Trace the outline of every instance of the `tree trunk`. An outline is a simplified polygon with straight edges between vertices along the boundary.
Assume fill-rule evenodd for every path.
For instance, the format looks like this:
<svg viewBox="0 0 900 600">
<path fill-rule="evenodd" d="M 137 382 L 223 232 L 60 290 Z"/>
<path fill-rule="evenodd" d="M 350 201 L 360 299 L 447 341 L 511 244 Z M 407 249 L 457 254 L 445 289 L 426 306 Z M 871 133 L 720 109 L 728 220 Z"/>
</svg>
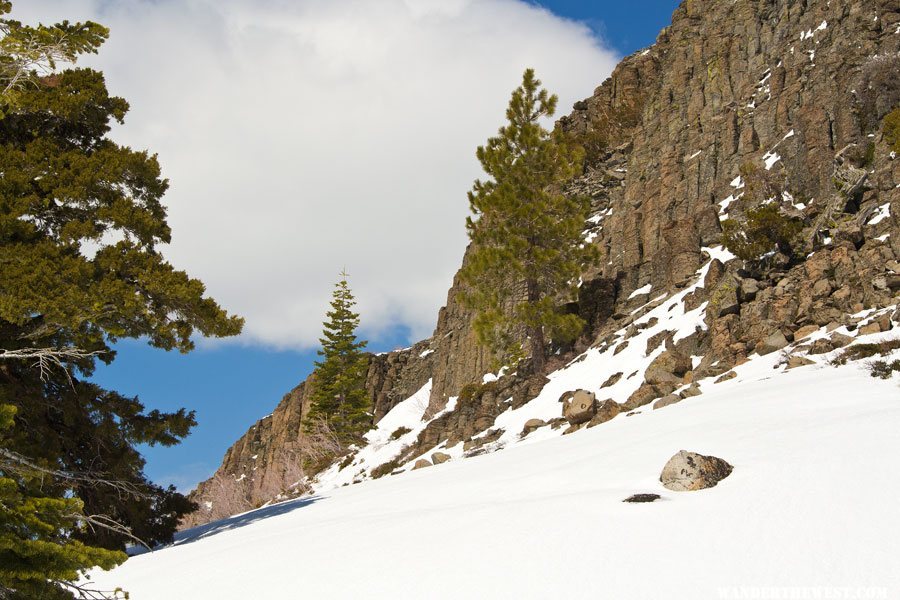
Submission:
<svg viewBox="0 0 900 600">
<path fill-rule="evenodd" d="M 545 344 L 542 324 L 538 323 L 526 328 L 530 341 L 533 370 L 535 374 L 543 374 L 545 363 Z M 540 299 L 540 292 L 536 281 L 532 280 L 526 281 L 527 293 L 527 300 L 529 304 L 537 304 Z"/>
<path fill-rule="evenodd" d="M 545 367 L 545 347 L 543 331 L 542 327 L 538 326 L 533 328 L 529 328 L 529 333 L 532 358 L 533 372 L 538 375 L 542 375 Z"/>
</svg>

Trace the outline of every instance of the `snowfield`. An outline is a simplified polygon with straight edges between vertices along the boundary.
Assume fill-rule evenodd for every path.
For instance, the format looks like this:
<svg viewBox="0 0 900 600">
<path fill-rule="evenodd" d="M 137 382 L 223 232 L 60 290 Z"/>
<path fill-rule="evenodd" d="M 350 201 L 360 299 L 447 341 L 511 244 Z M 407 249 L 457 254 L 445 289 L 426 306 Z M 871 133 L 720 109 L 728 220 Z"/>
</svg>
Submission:
<svg viewBox="0 0 900 600">
<path fill-rule="evenodd" d="M 129 590 L 132 600 L 218 600 L 258 598 L 425 598 L 576 598 L 688 600 L 743 598 L 900 598 L 900 388 L 897 380 L 872 379 L 859 361 L 840 368 L 819 364 L 785 371 L 776 352 L 737 367 L 737 377 L 719 384 L 703 382 L 703 394 L 656 411 L 649 407 L 573 435 L 539 438 L 492 453 L 353 485 L 322 490 L 315 496 L 284 503 L 183 532 L 172 546 L 135 557 L 111 572 L 92 572 L 93 588 Z M 734 472 L 714 488 L 693 492 L 669 492 L 657 481 L 664 463 L 681 449 L 719 456 L 734 465 Z M 391 417 L 391 425 L 406 422 L 421 406 L 420 396 Z M 640 492 L 661 494 L 662 500 L 644 504 L 623 504 L 622 499 Z M 375 433 L 372 442 L 386 443 L 383 433 Z"/>
</svg>

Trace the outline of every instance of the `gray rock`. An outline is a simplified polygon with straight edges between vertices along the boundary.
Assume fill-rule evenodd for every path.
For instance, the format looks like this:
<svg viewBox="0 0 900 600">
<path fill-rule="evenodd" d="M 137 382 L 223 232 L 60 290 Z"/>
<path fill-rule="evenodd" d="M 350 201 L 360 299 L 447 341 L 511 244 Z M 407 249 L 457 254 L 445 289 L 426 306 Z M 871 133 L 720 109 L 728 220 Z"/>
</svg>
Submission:
<svg viewBox="0 0 900 600">
<path fill-rule="evenodd" d="M 762 356 L 777 351 L 787 346 L 789 342 L 781 331 L 775 331 L 756 345 L 756 352 Z"/>
<path fill-rule="evenodd" d="M 753 300 L 756 296 L 759 290 L 757 280 L 750 278 L 746 278 L 741 280 L 739 291 L 739 298 L 741 302 L 748 302 Z"/>
<path fill-rule="evenodd" d="M 648 493 L 641 493 L 639 494 L 635 494 L 623 500 L 623 502 L 630 503 L 644 503 L 653 502 L 660 499 L 660 495 L 656 494 Z"/>
<path fill-rule="evenodd" d="M 697 453 L 681 450 L 671 458 L 664 467 L 660 476 L 660 480 L 664 487 L 673 491 L 693 491 L 713 487 L 720 481 L 730 475 L 733 469 L 731 465 L 718 457 L 702 455 Z"/>
</svg>

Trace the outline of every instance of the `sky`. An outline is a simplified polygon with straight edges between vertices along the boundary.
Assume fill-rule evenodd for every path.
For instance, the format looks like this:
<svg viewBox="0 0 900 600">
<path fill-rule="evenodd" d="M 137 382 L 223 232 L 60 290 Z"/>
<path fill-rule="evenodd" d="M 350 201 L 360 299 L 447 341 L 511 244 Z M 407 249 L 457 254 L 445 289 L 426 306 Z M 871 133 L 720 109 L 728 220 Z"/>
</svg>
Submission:
<svg viewBox="0 0 900 600">
<path fill-rule="evenodd" d="M 226 449 L 311 371 L 325 310 L 339 271 L 348 270 L 362 318 L 362 333 L 374 351 L 391 350 L 429 336 L 465 247 L 466 192 L 481 172 L 473 153 L 502 123 L 505 106 L 525 67 L 534 67 L 548 89 L 560 95 L 560 115 L 602 83 L 620 58 L 652 43 L 678 3 L 674 0 L 618 2 L 483 0 L 17 0 L 12 16 L 25 22 L 93 19 L 111 28 L 111 37 L 99 53 L 83 63 L 104 71 L 109 89 L 132 104 L 125 123 L 110 134 L 118 142 L 156 153 L 171 187 L 165 198 L 174 242 L 162 250 L 173 264 L 205 282 L 211 295 L 230 311 L 246 317 L 245 333 L 232 340 L 198 340 L 198 350 L 188 355 L 153 350 L 140 340 L 119 343 L 117 360 L 93 376 L 100 385 L 140 398 L 149 408 L 197 410 L 198 427 L 179 447 L 144 449 L 150 478 L 186 491 L 216 470 Z"/>
</svg>

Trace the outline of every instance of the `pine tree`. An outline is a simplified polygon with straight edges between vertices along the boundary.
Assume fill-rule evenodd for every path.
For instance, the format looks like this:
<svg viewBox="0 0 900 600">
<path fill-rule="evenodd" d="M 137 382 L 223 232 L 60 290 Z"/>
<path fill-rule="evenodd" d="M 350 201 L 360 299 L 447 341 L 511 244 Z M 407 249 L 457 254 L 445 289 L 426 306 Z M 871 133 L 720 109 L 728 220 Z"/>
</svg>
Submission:
<svg viewBox="0 0 900 600">
<path fill-rule="evenodd" d="M 371 403 L 365 385 L 370 356 L 363 352 L 367 342 L 357 339 L 356 331 L 359 325 L 359 316 L 353 309 L 356 303 L 348 282 L 347 272 L 342 272 L 335 288 L 320 342 L 322 346 L 318 353 L 323 359 L 314 363 L 316 367 L 308 422 L 324 420 L 344 445 L 357 442 L 372 424 Z"/>
<path fill-rule="evenodd" d="M 558 98 L 542 88 L 532 69 L 524 72 L 522 84 L 514 91 L 506 112 L 507 124 L 483 146 L 477 149 L 477 157 L 490 179 L 485 181 L 477 180 L 468 196 L 472 215 L 467 220 L 467 229 L 472 245 L 467 262 L 460 273 L 468 288 L 462 294 L 462 300 L 477 311 L 474 328 L 480 341 L 498 352 L 502 360 L 521 358 L 526 337 L 535 373 L 543 371 L 548 340 L 570 341 L 583 331 L 584 323 L 577 315 L 563 313 L 558 305 L 575 294 L 579 277 L 584 267 L 596 258 L 596 249 L 581 238 L 590 207 L 589 198 L 561 193 L 561 186 L 580 171 L 583 154 L 581 147 L 568 145 L 560 130 L 550 132 L 541 125 L 541 120 L 554 114 Z"/>
<path fill-rule="evenodd" d="M 123 547 L 138 538 L 149 544 L 170 540 L 179 518 L 194 506 L 174 489 L 153 485 L 143 474 L 144 463 L 136 444 L 176 444 L 195 424 L 193 413 L 146 411 L 141 403 L 82 381 L 93 372 L 96 358 L 108 362 L 115 357 L 110 345 L 123 337 L 144 337 L 155 347 L 190 351 L 194 334 L 225 336 L 239 334 L 243 320 L 230 315 L 205 295 L 203 283 L 172 267 L 157 248 L 171 239 L 161 198 L 167 188 L 155 156 L 115 144 L 107 136 L 112 121 L 122 122 L 129 107 L 125 99 L 109 96 L 102 73 L 87 69 L 56 70 L 57 62 L 73 62 L 82 54 L 97 51 L 109 32 L 94 22 L 32 27 L 7 18 L 12 3 L 0 0 L 0 333 L 0 579 L 0 598 L 71 598 L 72 583 L 85 568 L 110 567 L 124 559 Z"/>
<path fill-rule="evenodd" d="M 12 429 L 16 410 L 12 406 L 0 405 L 0 522 L 0 597 L 13 600 L 58 599 L 71 598 L 72 581 L 78 579 L 79 572 L 87 566 L 111 568 L 125 560 L 125 553 L 92 547 L 69 537 L 84 528 L 83 502 L 77 497 L 48 495 L 44 487 L 48 482 L 50 470 L 22 464 L 17 468 L 12 468 L 12 460 L 19 456 L 4 450 L 6 439 Z"/>
</svg>

